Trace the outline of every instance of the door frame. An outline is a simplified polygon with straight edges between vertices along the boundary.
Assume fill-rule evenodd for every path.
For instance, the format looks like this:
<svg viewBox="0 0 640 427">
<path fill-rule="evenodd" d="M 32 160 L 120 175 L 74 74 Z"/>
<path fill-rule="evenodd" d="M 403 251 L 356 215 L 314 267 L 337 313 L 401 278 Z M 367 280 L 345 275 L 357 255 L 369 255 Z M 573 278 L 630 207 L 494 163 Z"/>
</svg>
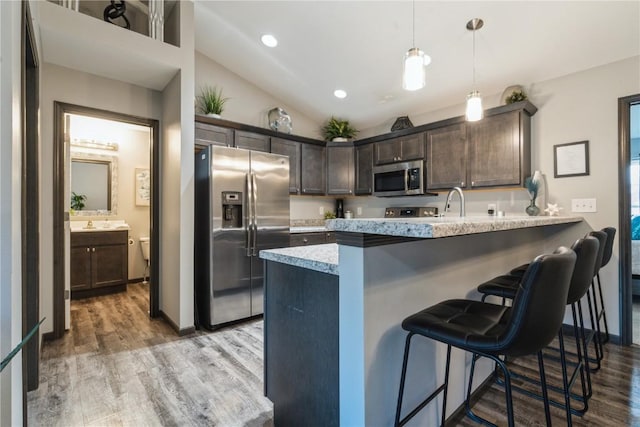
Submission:
<svg viewBox="0 0 640 427">
<path fill-rule="evenodd" d="M 75 114 L 150 127 L 151 133 L 151 176 L 152 198 L 150 208 L 150 247 L 151 253 L 149 279 L 150 283 L 149 313 L 152 318 L 160 315 L 159 304 L 159 250 L 160 232 L 159 227 L 160 185 L 160 129 L 158 120 L 120 113 L 89 107 L 54 101 L 54 128 L 53 147 L 54 151 L 53 180 L 53 327 L 52 338 L 56 339 L 64 336 L 65 326 L 65 315 L 64 311 L 65 297 L 65 256 L 64 251 L 65 243 L 64 222 L 69 219 L 69 213 L 65 211 L 64 188 L 65 149 L 64 144 L 64 114 Z"/>
<path fill-rule="evenodd" d="M 630 216 L 631 206 L 630 189 L 631 185 L 629 172 L 631 159 L 630 148 L 630 111 L 631 105 L 640 103 L 640 94 L 618 98 L 618 117 L 619 157 L 618 173 L 619 203 L 619 217 L 618 221 L 619 231 L 619 285 L 620 289 L 619 296 L 620 318 L 620 337 L 622 345 L 631 345 L 633 336 L 633 322 L 631 255 L 631 235 Z"/>
</svg>

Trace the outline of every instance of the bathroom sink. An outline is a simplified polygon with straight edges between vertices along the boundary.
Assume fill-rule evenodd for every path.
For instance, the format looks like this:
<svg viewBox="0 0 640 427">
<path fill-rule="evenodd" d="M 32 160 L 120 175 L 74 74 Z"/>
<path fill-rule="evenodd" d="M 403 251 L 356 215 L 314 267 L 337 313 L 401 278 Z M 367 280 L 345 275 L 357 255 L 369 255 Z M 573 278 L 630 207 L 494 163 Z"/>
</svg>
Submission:
<svg viewBox="0 0 640 427">
<path fill-rule="evenodd" d="M 116 231 L 129 230 L 130 226 L 123 220 L 109 220 L 103 221 L 98 220 L 94 221 L 70 221 L 70 228 L 71 232 L 85 232 L 108 231 Z"/>
</svg>

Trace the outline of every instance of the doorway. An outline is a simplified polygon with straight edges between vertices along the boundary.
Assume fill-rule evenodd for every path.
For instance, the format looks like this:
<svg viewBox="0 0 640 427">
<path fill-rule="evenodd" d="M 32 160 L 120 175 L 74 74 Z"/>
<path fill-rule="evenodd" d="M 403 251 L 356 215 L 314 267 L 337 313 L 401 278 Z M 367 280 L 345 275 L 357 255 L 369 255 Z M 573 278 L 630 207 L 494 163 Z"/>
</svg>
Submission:
<svg viewBox="0 0 640 427">
<path fill-rule="evenodd" d="M 640 344 L 640 94 L 629 96 L 618 100 L 619 132 L 619 197 L 620 203 L 619 216 L 620 246 L 619 250 L 620 256 L 620 287 L 621 341 L 622 345 Z"/>
<path fill-rule="evenodd" d="M 158 277 L 159 207 L 159 122 L 155 120 L 63 103 L 55 101 L 54 110 L 54 308 L 54 322 L 53 338 L 61 338 L 68 325 L 68 316 L 71 293 L 69 284 L 70 272 L 66 269 L 70 262 L 69 249 L 70 241 L 68 227 L 71 219 L 77 220 L 76 224 L 84 220 L 106 220 L 127 221 L 126 216 L 140 218 L 140 211 L 146 212 L 148 222 L 130 229 L 129 233 L 137 238 L 128 246 L 129 260 L 134 259 L 139 264 L 131 268 L 127 276 L 131 274 L 132 269 L 140 271 L 142 255 L 139 237 L 150 237 L 149 269 L 144 269 L 144 276 L 149 275 L 149 316 L 156 317 L 159 313 Z M 94 199 L 104 199 L 105 205 L 84 206 L 70 211 L 68 202 L 72 193 L 71 165 L 74 158 L 79 158 L 76 176 L 88 167 L 95 165 L 99 169 L 106 164 L 109 174 L 102 180 L 105 187 L 104 192 L 97 191 Z M 131 148 L 119 147 L 113 138 L 95 137 L 90 134 L 105 125 L 108 131 L 99 131 L 98 135 L 117 134 L 128 128 L 132 132 L 146 131 L 149 152 L 146 158 L 146 165 L 137 163 L 135 152 Z M 145 172 L 148 180 L 147 207 L 144 206 L 145 196 L 138 200 L 134 196 L 145 188 L 139 185 L 138 178 L 145 177 Z M 128 188 L 126 207 L 122 197 L 118 197 L 118 187 Z M 118 172 L 114 165 L 126 165 L 126 173 Z M 119 159 L 118 151 L 122 151 L 122 159 Z M 87 197 L 82 190 L 78 195 Z"/>
</svg>

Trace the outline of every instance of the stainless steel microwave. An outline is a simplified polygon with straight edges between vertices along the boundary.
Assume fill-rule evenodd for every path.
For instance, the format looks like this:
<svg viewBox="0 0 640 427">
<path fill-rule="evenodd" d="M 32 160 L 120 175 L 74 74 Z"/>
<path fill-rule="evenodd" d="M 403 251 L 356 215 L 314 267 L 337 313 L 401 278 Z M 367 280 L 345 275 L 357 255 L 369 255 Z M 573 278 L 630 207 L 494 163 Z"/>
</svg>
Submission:
<svg viewBox="0 0 640 427">
<path fill-rule="evenodd" d="M 424 161 L 412 161 L 408 162 L 396 163 L 374 167 L 373 172 L 374 189 L 373 196 L 380 196 L 384 197 L 395 196 L 418 195 L 425 194 L 424 187 L 424 170 L 425 168 Z"/>
</svg>

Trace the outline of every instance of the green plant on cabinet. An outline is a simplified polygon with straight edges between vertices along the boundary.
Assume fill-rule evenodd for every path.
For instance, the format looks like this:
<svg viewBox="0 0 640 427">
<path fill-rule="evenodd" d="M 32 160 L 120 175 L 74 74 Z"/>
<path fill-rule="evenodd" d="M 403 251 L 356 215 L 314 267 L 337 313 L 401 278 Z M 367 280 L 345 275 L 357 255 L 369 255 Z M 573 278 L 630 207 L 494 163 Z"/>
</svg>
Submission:
<svg viewBox="0 0 640 427">
<path fill-rule="evenodd" d="M 344 120 L 336 118 L 332 116 L 323 127 L 322 130 L 325 140 L 330 141 L 334 140 L 336 138 L 340 138 L 349 139 L 354 138 L 359 131 L 352 126 L 351 126 L 348 120 Z"/>
<path fill-rule="evenodd" d="M 196 96 L 197 102 L 197 107 L 203 114 L 208 115 L 214 114 L 219 115 L 223 112 L 225 103 L 230 99 L 222 96 L 222 89 L 219 89 L 215 86 L 206 86 L 201 89 L 200 94 Z"/>
</svg>

